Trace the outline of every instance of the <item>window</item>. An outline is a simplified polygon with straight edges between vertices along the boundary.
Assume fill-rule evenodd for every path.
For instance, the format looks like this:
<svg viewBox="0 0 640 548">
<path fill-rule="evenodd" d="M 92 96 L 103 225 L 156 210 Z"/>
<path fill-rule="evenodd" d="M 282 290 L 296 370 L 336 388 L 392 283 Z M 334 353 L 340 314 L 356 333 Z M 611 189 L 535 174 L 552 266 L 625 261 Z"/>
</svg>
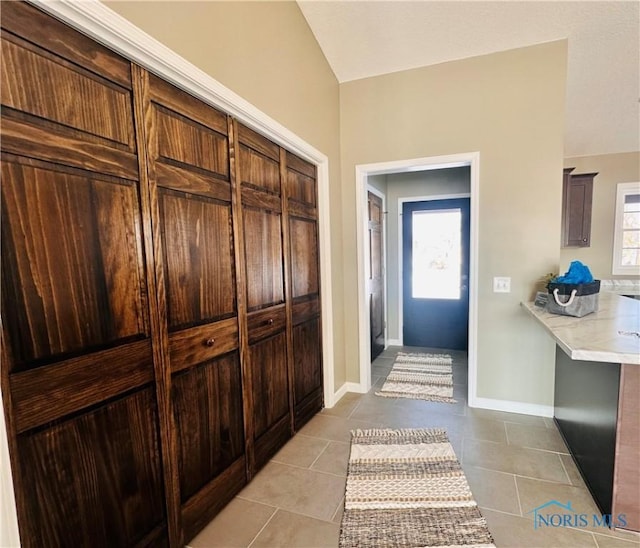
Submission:
<svg viewBox="0 0 640 548">
<path fill-rule="evenodd" d="M 461 259 L 462 255 L 461 242 L 461 209 L 452 210 L 417 211 L 412 214 L 412 231 L 413 235 L 412 250 L 413 265 L 412 276 L 412 298 L 460 299 L 461 271 Z"/>
<path fill-rule="evenodd" d="M 627 274 L 640 275 L 640 183 L 619 183 L 617 188 L 613 260 L 612 273 L 618 275 Z"/>
</svg>

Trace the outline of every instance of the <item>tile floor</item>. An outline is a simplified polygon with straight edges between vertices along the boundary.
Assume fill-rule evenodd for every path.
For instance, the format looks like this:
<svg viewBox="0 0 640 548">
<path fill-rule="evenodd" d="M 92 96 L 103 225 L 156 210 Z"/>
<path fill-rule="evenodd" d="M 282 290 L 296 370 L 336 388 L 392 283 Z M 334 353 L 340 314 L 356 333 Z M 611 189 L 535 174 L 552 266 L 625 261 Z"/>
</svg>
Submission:
<svg viewBox="0 0 640 548">
<path fill-rule="evenodd" d="M 389 347 L 372 365 L 373 389 L 367 394 L 346 394 L 334 408 L 324 410 L 311 420 L 260 472 L 203 531 L 188 544 L 191 548 L 235 547 L 304 548 L 337 547 L 342 510 L 351 430 L 355 428 L 388 427 L 445 427 L 477 501 L 498 547 L 547 547 L 632 548 L 640 545 L 640 535 L 600 528 L 534 528 L 532 509 L 552 499 L 565 503 L 569 500 L 577 513 L 599 513 L 574 464 L 553 422 L 548 418 L 473 409 L 466 406 L 467 366 L 465 353 L 451 352 L 454 358 L 454 394 L 457 404 L 434 403 L 417 400 L 378 397 L 373 394 L 383 383 L 399 350 L 416 351 L 429 349 Z"/>
</svg>

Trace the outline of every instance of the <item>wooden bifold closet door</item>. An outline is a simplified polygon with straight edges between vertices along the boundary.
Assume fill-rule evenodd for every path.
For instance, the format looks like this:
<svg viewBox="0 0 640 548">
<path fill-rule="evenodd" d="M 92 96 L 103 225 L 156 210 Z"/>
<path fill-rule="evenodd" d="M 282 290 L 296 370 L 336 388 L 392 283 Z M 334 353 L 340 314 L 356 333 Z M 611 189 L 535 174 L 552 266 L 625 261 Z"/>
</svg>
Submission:
<svg viewBox="0 0 640 548">
<path fill-rule="evenodd" d="M 289 258 L 291 306 L 292 352 L 293 370 L 294 428 L 298 431 L 323 405 L 323 390 L 321 340 L 318 228 L 316 167 L 285 151 L 283 173 L 286 186 L 288 227 L 290 245 Z"/>
<path fill-rule="evenodd" d="M 286 320 L 284 251 L 282 201 L 280 174 L 280 150 L 278 146 L 240 124 L 236 124 L 237 134 L 239 201 L 242 206 L 242 219 L 244 243 L 243 269 L 246 281 L 247 321 L 247 384 L 251 387 L 248 406 L 249 442 L 252 447 L 252 460 L 249 474 L 255 473 L 292 434 Z"/>
<path fill-rule="evenodd" d="M 316 167 L 221 112 L 146 71 L 26 3 L 2 3 L 1 235 L 2 255 L 2 344 L 1 381 L 22 546 L 118 547 L 123 546 L 181 546 L 194 537 L 323 405 Z"/>
<path fill-rule="evenodd" d="M 171 430 L 172 457 L 177 470 L 180 509 L 186 541 L 203 527 L 246 482 L 242 383 L 236 290 L 236 243 L 232 208 L 233 196 L 229 152 L 228 121 L 226 116 L 154 76 L 144 73 L 141 89 L 146 131 L 148 178 L 154 207 L 151 212 L 158 250 L 155 267 L 160 284 L 159 295 L 164 297 L 164 306 L 160 307 L 162 328 L 161 336 L 170 374 Z"/>
</svg>

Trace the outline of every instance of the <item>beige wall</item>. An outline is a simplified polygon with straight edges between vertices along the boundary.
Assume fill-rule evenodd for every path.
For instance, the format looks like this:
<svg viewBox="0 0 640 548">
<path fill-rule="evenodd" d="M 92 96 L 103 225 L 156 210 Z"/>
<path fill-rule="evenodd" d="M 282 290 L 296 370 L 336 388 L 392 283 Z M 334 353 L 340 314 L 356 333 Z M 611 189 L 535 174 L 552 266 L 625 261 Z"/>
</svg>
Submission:
<svg viewBox="0 0 640 548">
<path fill-rule="evenodd" d="M 399 254 L 399 219 L 398 202 L 400 198 L 417 197 L 430 197 L 440 195 L 470 193 L 470 169 L 466 167 L 457 168 L 393 174 L 386 175 L 387 191 L 386 239 L 387 247 L 387 335 L 389 339 L 400 339 L 399 320 L 399 279 L 400 275 Z"/>
<path fill-rule="evenodd" d="M 344 337 L 342 286 L 342 224 L 340 178 L 339 97 L 338 83 L 298 7 L 295 2 L 200 2 L 173 1 L 169 2 L 106 2 L 109 7 L 161 42 L 328 156 L 330 172 L 331 255 L 332 259 L 335 384 L 338 388 L 345 382 Z"/>
<path fill-rule="evenodd" d="M 640 152 L 629 153 L 567 158 L 564 162 L 565 167 L 575 167 L 574 173 L 598 173 L 594 180 L 593 191 L 591 235 L 591 245 L 587 248 L 561 248 L 560 263 L 561 271 L 565 272 L 572 260 L 579 260 L 588 265 L 597 279 L 639 279 L 640 276 L 622 275 L 612 275 L 613 240 L 616 192 L 617 183 L 636 182 L 640 181 Z"/>
<path fill-rule="evenodd" d="M 518 303 L 531 297 L 536 278 L 558 266 L 563 155 L 563 131 L 567 41 L 557 42 L 345 83 L 340 86 L 345 284 L 345 317 L 346 357 L 348 381 L 358 380 L 357 316 L 355 211 L 356 195 L 354 168 L 359 164 L 480 151 L 479 230 L 478 397 L 550 406 L 553 400 L 553 346 L 547 335 L 524 313 Z M 511 276 L 511 294 L 492 294 L 492 276 Z"/>
</svg>

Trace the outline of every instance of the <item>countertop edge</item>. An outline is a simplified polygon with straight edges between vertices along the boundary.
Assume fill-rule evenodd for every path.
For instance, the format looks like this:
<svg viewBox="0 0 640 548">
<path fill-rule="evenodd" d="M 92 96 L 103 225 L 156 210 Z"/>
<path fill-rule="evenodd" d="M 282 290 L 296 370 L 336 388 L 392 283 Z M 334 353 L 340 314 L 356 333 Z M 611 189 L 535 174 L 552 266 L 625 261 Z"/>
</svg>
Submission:
<svg viewBox="0 0 640 548">
<path fill-rule="evenodd" d="M 571 343 L 560 336 L 552 326 L 549 326 L 539 314 L 547 313 L 542 309 L 535 306 L 533 302 L 521 302 L 521 307 L 540 324 L 551 337 L 555 340 L 557 344 L 571 359 L 585 361 L 609 363 L 618 363 L 636 365 L 640 365 L 640 353 L 619 352 L 614 350 L 609 351 L 603 350 L 593 350 L 582 348 L 575 348 Z M 568 318 L 569 319 L 576 320 L 576 318 Z"/>
</svg>

